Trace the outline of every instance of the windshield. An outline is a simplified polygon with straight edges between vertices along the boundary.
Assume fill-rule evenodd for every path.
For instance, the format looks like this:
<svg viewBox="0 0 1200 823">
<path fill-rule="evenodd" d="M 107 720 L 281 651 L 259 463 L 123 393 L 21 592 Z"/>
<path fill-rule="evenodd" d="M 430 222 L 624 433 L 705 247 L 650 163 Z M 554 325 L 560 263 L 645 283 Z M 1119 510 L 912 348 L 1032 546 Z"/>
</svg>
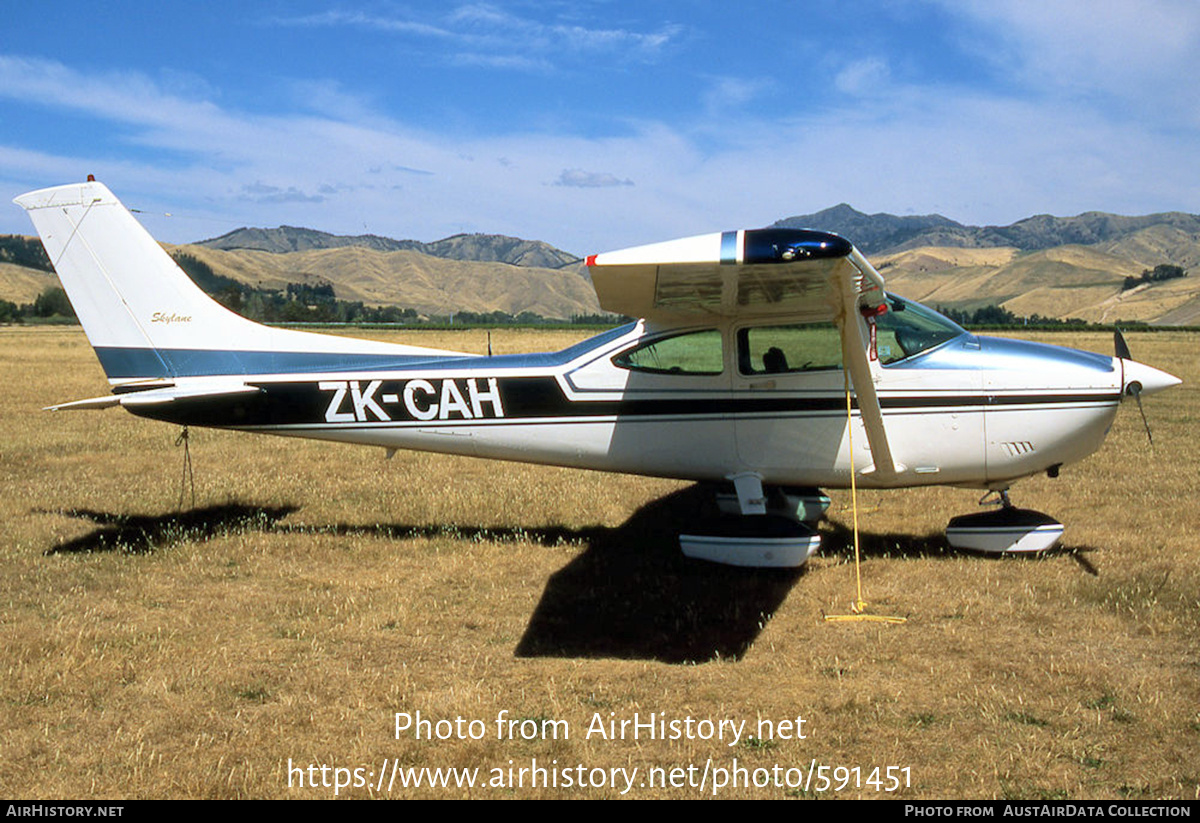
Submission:
<svg viewBox="0 0 1200 823">
<path fill-rule="evenodd" d="M 887 299 L 889 310 L 876 319 L 876 342 L 879 359 L 883 365 L 896 362 L 936 347 L 947 341 L 966 333 L 964 329 L 941 315 L 919 304 L 890 294 Z"/>
</svg>

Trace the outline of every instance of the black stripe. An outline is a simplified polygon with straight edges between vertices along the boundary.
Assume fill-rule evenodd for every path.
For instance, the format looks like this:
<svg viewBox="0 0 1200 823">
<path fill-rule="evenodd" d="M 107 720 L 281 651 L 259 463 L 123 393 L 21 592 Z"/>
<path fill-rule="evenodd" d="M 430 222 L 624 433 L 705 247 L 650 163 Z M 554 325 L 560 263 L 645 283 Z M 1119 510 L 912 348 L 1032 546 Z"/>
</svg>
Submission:
<svg viewBox="0 0 1200 823">
<path fill-rule="evenodd" d="M 1103 393 L 1072 394 L 1068 393 L 1054 394 L 992 394 L 932 396 L 880 396 L 880 404 L 883 409 L 896 408 L 986 406 L 1023 405 L 1051 405 L 1085 403 L 1118 402 L 1121 396 L 1117 390 Z"/>
<path fill-rule="evenodd" d="M 549 376 L 527 377 L 502 377 L 497 379 L 506 421 L 552 418 L 604 418 L 691 419 L 748 415 L 779 417 L 810 413 L 845 413 L 844 396 L 772 396 L 757 392 L 661 398 L 624 397 L 610 400 L 568 400 L 557 380 Z M 229 427 L 312 425 L 353 426 L 355 422 L 327 423 L 326 418 L 334 392 L 319 389 L 315 381 L 258 384 L 264 391 L 260 394 L 181 399 L 173 402 L 131 409 L 135 414 L 185 425 Z M 904 395 L 886 395 L 880 398 L 881 408 L 894 413 L 969 410 L 1021 405 L 1058 406 L 1118 402 L 1120 394 L 1114 391 L 1105 393 Z M 395 422 L 434 425 L 465 422 L 461 414 L 446 420 L 417 421 L 407 412 L 403 402 L 384 403 L 381 398 L 387 395 L 402 397 L 405 381 L 385 379 L 371 397 Z M 338 409 L 344 413 L 353 407 L 348 392 Z M 489 404 L 485 404 L 485 419 L 495 419 Z M 458 378 L 460 391 L 465 396 L 466 378 Z M 384 422 L 368 412 L 366 423 Z M 430 374 L 429 382 L 440 387 L 441 379 Z M 358 381 L 363 392 L 370 381 L 365 379 Z M 422 395 L 424 408 L 430 400 Z"/>
</svg>

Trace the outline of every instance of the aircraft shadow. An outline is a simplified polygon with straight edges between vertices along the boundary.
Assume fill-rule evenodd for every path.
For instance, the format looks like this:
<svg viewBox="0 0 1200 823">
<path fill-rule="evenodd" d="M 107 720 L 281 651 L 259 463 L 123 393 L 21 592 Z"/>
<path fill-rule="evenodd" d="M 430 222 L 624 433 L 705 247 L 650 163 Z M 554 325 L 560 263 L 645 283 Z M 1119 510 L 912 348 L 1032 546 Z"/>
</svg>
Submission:
<svg viewBox="0 0 1200 823">
<path fill-rule="evenodd" d="M 742 658 L 807 567 L 795 570 L 737 568 L 690 560 L 681 555 L 677 536 L 712 508 L 711 496 L 702 486 L 693 486 L 645 505 L 620 527 L 576 533 L 587 541 L 588 549 L 551 577 L 515 652 L 517 656 L 588 657 L 643 659 L 679 663 Z M 907 557 L 938 559 L 964 555 L 999 558 L 950 548 L 943 534 L 917 535 L 890 532 L 876 533 L 860 530 L 860 549 L 864 558 Z M 853 530 L 839 522 L 823 521 L 821 555 L 854 557 Z M 1041 555 L 1070 554 L 1090 573 L 1096 573 L 1079 552 L 1086 549 L 1056 549 Z M 1034 559 L 1025 554 L 1006 558 Z"/>
<path fill-rule="evenodd" d="M 907 557 L 914 558 L 938 558 L 965 553 L 948 545 L 943 534 L 918 535 L 894 532 L 872 532 L 860 528 L 859 535 L 860 555 L 865 558 Z M 828 557 L 841 555 L 853 559 L 854 553 L 854 539 L 851 524 L 824 519 L 819 528 L 822 538 L 821 555 Z"/>
<path fill-rule="evenodd" d="M 56 545 L 46 550 L 44 555 L 111 552 L 142 554 L 185 542 L 202 540 L 245 531 L 271 531 L 279 521 L 299 508 L 295 506 L 266 507 L 233 503 L 229 503 L 159 515 L 137 515 L 119 514 L 83 509 L 36 511 L 90 520 L 99 527 L 82 536 Z"/>
<path fill-rule="evenodd" d="M 272 507 L 232 503 L 159 515 L 125 515 L 83 509 L 61 510 L 52 513 L 92 520 L 98 528 L 46 550 L 46 555 L 98 552 L 147 553 L 181 543 L 249 531 L 294 534 L 363 535 L 388 539 L 449 536 L 460 539 L 521 540 L 548 547 L 580 542 L 587 548 L 548 579 L 543 594 L 513 652 L 518 657 L 647 659 L 670 663 L 694 663 L 743 657 L 806 569 L 753 569 L 718 565 L 684 558 L 676 536 L 709 512 L 712 502 L 707 490 L 695 485 L 644 505 L 620 526 L 520 528 L 370 524 L 293 525 L 279 522 L 300 508 L 292 505 Z M 859 532 L 863 557 L 947 558 L 963 554 L 990 557 L 950 548 L 942 535 Z M 823 556 L 853 556 L 853 536 L 847 525 L 828 521 L 821 524 Z M 1090 547 L 1072 547 L 1041 554 L 1071 555 L 1087 574 L 1099 574 L 1083 555 Z"/>
<path fill-rule="evenodd" d="M 863 556 L 884 557 L 893 556 L 929 558 L 967 555 L 965 556 L 1017 559 L 1034 559 L 1097 551 L 1095 547 L 1083 545 L 1071 546 L 1061 544 L 1043 552 L 1003 554 L 998 554 L 960 549 L 950 546 L 943 532 L 921 535 L 893 532 L 871 532 L 860 529 L 860 549 Z M 853 556 L 853 532 L 850 524 L 826 520 L 820 525 L 823 539 L 821 550 L 823 554 L 839 553 Z"/>
<path fill-rule="evenodd" d="M 232 503 L 158 515 L 129 515 L 82 509 L 57 510 L 52 513 L 89 520 L 98 526 L 86 534 L 46 549 L 46 555 L 110 552 L 144 554 L 186 542 L 249 531 L 291 534 L 363 535 L 393 539 L 451 536 L 457 539 L 520 540 L 549 547 L 580 542 L 588 548 L 551 576 L 514 653 L 520 657 L 594 657 L 655 660 L 677 663 L 741 658 L 804 571 L 748 569 L 722 566 L 687 559 L 680 553 L 677 535 L 712 505 L 709 495 L 695 486 L 646 504 L 618 527 L 583 527 L 514 528 L 380 524 L 291 525 L 279 521 L 300 508 L 292 505 L 272 507 Z"/>
<path fill-rule="evenodd" d="M 860 551 L 863 558 L 877 557 L 944 558 L 963 556 L 996 562 L 1038 562 L 1053 558 L 1068 556 L 1078 564 L 1082 571 L 1092 576 L 1100 576 L 1100 570 L 1086 555 L 1101 551 L 1097 547 L 1086 545 L 1071 545 L 1061 544 L 1042 552 L 1002 554 L 989 553 L 951 547 L 943 533 L 924 535 L 867 532 L 860 529 Z M 826 556 L 839 555 L 852 559 L 854 554 L 853 534 L 851 526 L 826 520 L 821 526 L 822 538 L 821 553 Z"/>
<path fill-rule="evenodd" d="M 693 486 L 646 504 L 618 528 L 590 530 L 587 550 L 551 576 L 515 652 L 518 657 L 594 657 L 655 660 L 672 663 L 742 658 L 804 570 L 754 569 L 725 566 L 687 559 L 680 553 L 678 534 L 694 524 L 697 516 L 712 505 L 706 491 Z"/>
</svg>

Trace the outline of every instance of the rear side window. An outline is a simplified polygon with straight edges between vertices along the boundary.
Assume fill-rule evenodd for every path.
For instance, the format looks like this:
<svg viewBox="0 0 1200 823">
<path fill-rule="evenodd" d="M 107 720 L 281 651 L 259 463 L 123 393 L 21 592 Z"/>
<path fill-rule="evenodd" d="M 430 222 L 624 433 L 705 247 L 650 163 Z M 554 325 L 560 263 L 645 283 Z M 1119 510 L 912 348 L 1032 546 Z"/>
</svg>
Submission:
<svg viewBox="0 0 1200 823">
<path fill-rule="evenodd" d="M 837 369 L 842 369 L 841 337 L 838 329 L 832 322 L 742 328 L 737 333 L 739 371 L 745 375 L 775 374 Z"/>
<path fill-rule="evenodd" d="M 635 371 L 665 374 L 701 375 L 719 375 L 723 371 L 724 363 L 721 333 L 715 328 L 658 339 L 642 344 L 615 356 L 612 361 L 616 366 Z"/>
</svg>

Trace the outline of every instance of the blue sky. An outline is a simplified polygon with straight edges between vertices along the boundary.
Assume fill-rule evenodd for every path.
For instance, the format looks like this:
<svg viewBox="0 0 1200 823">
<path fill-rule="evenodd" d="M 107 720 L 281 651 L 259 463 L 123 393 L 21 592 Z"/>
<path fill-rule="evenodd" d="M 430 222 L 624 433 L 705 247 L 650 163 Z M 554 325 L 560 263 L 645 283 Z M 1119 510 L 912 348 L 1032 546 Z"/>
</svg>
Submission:
<svg viewBox="0 0 1200 823">
<path fill-rule="evenodd" d="M 580 255 L 689 234 L 752 227 L 844 202 L 868 212 L 939 213 L 964 222 L 1002 225 L 1036 213 L 1200 211 L 1200 5 L 1191 0 L 1038 0 L 877 0 L 873 2 L 510 0 L 506 2 L 69 2 L 5 4 L 0 40 L 0 195 L 83 179 L 90 172 L 109 185 L 162 241 L 186 242 L 245 226 L 302 225 L 340 233 L 371 233 L 429 241 L 465 230 L 541 239 Z M 15 206 L 0 209 L 0 232 L 32 233 L 25 216 Z"/>
</svg>

